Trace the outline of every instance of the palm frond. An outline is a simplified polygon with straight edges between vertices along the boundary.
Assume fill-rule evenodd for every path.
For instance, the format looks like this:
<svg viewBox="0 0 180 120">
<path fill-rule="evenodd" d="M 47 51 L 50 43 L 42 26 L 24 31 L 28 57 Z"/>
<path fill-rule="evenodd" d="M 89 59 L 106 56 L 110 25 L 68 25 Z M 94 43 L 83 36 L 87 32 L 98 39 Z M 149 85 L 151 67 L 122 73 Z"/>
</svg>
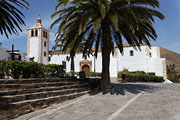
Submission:
<svg viewBox="0 0 180 120">
<path fill-rule="evenodd" d="M 1 35 L 5 34 L 8 39 L 8 32 L 10 35 L 13 34 L 18 35 L 18 30 L 22 31 L 21 27 L 19 26 L 24 25 L 25 25 L 25 22 L 24 22 L 22 17 L 24 17 L 23 13 L 18 9 L 15 7 L 13 6 L 19 6 L 17 7 L 28 9 L 29 3 L 24 0 L 1 0 L 0 3 L 0 17 L 1 15 L 0 22 L 0 27 Z"/>
</svg>

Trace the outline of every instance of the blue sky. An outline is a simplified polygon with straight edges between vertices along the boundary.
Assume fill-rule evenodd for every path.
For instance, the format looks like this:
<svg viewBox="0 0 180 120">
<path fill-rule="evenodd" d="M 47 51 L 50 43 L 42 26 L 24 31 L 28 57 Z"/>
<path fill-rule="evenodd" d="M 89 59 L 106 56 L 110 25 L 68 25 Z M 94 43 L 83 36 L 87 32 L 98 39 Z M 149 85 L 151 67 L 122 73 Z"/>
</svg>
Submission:
<svg viewBox="0 0 180 120">
<path fill-rule="evenodd" d="M 55 20 L 51 19 L 51 15 L 55 12 L 55 7 L 57 3 L 57 0 L 26 0 L 30 3 L 31 7 L 27 10 L 23 9 L 22 11 L 25 15 L 25 19 L 26 27 L 22 27 L 23 31 L 19 33 L 19 36 L 11 35 L 8 40 L 5 36 L 1 35 L 0 40 L 3 44 L 3 47 L 10 48 L 12 44 L 14 44 L 16 49 L 26 52 L 27 47 L 27 26 L 28 26 L 32 27 L 36 22 L 36 20 L 40 14 L 41 17 L 43 26 L 48 29 L 50 30 L 50 50 L 54 44 L 54 32 L 55 34 L 57 28 L 55 26 L 55 28 L 51 30 L 50 27 L 51 23 Z M 175 52 L 180 53 L 180 0 L 159 0 L 160 4 L 160 8 L 159 11 L 160 11 L 165 15 L 166 19 L 162 21 L 158 19 L 156 19 L 154 26 L 158 35 L 158 39 L 154 42 L 150 42 L 154 45 L 158 45 L 162 47 L 166 48 Z"/>
</svg>

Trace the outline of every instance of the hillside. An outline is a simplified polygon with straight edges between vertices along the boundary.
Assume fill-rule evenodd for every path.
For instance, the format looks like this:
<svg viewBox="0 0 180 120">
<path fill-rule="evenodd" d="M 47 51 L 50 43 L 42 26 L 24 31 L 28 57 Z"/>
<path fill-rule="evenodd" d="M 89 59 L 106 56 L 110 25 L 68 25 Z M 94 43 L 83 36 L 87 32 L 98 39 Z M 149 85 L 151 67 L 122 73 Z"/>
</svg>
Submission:
<svg viewBox="0 0 180 120">
<path fill-rule="evenodd" d="M 164 48 L 162 48 L 160 47 L 161 58 L 166 58 L 166 63 L 167 65 L 174 64 L 175 64 L 176 67 L 180 67 L 180 54 L 174 52 L 166 49 Z"/>
</svg>

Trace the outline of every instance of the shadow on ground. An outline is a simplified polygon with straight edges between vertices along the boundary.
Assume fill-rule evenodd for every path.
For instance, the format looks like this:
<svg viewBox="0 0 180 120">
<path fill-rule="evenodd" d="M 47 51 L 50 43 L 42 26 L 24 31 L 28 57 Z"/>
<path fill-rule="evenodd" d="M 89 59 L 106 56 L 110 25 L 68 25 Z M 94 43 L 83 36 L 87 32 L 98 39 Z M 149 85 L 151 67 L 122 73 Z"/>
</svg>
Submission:
<svg viewBox="0 0 180 120">
<path fill-rule="evenodd" d="M 107 91 L 100 90 L 92 93 L 89 95 L 95 95 L 101 93 L 105 95 L 106 94 L 110 94 L 115 95 L 113 94 L 120 95 L 125 95 L 127 91 L 128 92 L 135 94 L 138 94 L 143 92 L 147 92 L 151 93 L 156 91 L 156 90 L 160 87 L 149 84 L 145 84 L 139 83 L 140 84 L 136 83 L 137 84 L 132 83 L 120 84 L 113 84 L 115 83 L 112 84 L 113 88 L 112 90 L 105 90 Z"/>
</svg>

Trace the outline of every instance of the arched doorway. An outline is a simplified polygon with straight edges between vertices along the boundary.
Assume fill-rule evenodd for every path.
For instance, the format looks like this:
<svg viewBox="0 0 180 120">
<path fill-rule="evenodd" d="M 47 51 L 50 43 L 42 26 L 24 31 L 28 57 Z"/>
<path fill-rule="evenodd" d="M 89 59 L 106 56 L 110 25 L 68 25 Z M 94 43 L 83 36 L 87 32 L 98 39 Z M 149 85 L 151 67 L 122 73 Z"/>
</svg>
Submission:
<svg viewBox="0 0 180 120">
<path fill-rule="evenodd" d="M 87 73 L 90 72 L 92 72 L 92 61 L 90 61 L 86 59 L 82 61 L 80 61 L 80 71 L 83 71 Z"/>
<path fill-rule="evenodd" d="M 87 65 L 83 65 L 82 67 L 82 71 L 86 72 L 84 73 L 89 73 L 90 72 L 90 68 L 89 65 L 85 64 Z"/>
</svg>

